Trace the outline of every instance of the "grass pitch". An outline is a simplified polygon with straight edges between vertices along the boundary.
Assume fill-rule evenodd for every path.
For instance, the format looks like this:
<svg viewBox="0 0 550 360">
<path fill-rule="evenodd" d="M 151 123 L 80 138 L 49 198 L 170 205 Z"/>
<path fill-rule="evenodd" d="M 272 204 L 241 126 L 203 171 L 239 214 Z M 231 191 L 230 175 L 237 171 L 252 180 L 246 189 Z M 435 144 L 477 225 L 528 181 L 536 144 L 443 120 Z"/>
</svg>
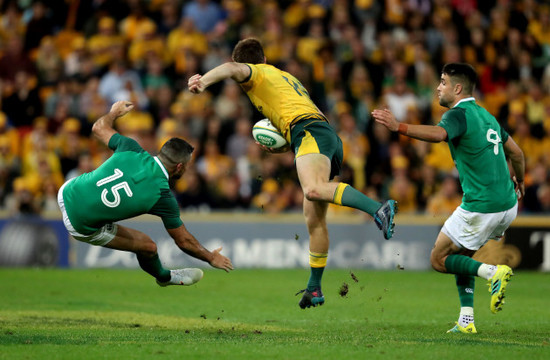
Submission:
<svg viewBox="0 0 550 360">
<path fill-rule="evenodd" d="M 475 298 L 477 335 L 446 334 L 458 316 L 459 304 L 453 276 L 429 272 L 392 271 L 388 272 L 336 270 L 328 268 L 322 283 L 326 301 L 325 306 L 303 310 L 298 307 L 299 296 L 293 295 L 306 285 L 309 270 L 237 270 L 229 274 L 216 270 L 206 270 L 204 279 L 194 286 L 161 288 L 144 272 L 137 270 L 0 269 L 0 359 L 314 359 L 428 359 L 550 359 L 550 276 L 546 274 L 517 271 L 508 288 L 504 311 L 495 315 L 489 312 L 489 294 L 483 280 L 478 279 Z"/>
</svg>

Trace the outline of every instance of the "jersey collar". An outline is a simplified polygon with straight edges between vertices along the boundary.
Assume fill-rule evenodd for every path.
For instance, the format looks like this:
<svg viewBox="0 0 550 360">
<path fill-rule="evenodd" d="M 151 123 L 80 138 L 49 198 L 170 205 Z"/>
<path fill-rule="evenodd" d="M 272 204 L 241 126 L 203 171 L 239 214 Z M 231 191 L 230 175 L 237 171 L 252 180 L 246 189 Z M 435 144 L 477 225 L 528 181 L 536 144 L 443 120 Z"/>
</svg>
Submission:
<svg viewBox="0 0 550 360">
<path fill-rule="evenodd" d="M 157 163 L 163 172 L 167 179 L 169 179 L 169 175 L 166 169 L 162 163 L 158 158 L 157 156 L 154 156 L 154 159 Z"/>
<path fill-rule="evenodd" d="M 461 102 L 471 101 L 475 101 L 475 98 L 473 97 L 469 97 L 467 98 L 461 99 L 460 101 L 455 104 L 456 105 L 452 107 L 454 107 L 458 106 Z"/>
</svg>

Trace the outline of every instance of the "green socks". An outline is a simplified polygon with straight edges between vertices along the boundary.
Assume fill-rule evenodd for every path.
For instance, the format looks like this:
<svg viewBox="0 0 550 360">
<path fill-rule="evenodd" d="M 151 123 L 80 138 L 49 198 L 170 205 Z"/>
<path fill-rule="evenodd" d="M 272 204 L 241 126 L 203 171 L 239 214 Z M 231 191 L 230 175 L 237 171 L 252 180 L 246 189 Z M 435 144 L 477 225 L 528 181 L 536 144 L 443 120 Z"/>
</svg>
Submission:
<svg viewBox="0 0 550 360">
<path fill-rule="evenodd" d="M 147 257 L 140 255 L 136 254 L 140 266 L 143 270 L 151 275 L 161 282 L 166 282 L 170 280 L 171 276 L 170 271 L 164 268 L 163 267 L 160 261 L 158 254 L 156 254 L 152 257 Z"/>
<path fill-rule="evenodd" d="M 463 255 L 458 255 L 455 254 L 447 256 L 445 261 L 445 265 L 447 272 L 459 275 L 465 275 L 478 276 L 478 270 L 482 263 Z"/>
<path fill-rule="evenodd" d="M 311 272 L 309 280 L 307 285 L 307 289 L 308 291 L 312 291 L 316 289 L 317 288 L 321 288 L 321 281 L 324 269 L 326 268 L 322 267 L 318 267 L 318 268 L 311 267 Z"/>
<path fill-rule="evenodd" d="M 455 275 L 456 284 L 458 291 L 461 307 L 473 307 L 474 301 L 475 276 L 469 275 Z"/>
<path fill-rule="evenodd" d="M 336 190 L 334 202 L 339 205 L 343 205 L 364 211 L 373 216 L 382 204 L 368 197 L 364 194 L 352 187 L 344 183 L 340 183 Z"/>
</svg>

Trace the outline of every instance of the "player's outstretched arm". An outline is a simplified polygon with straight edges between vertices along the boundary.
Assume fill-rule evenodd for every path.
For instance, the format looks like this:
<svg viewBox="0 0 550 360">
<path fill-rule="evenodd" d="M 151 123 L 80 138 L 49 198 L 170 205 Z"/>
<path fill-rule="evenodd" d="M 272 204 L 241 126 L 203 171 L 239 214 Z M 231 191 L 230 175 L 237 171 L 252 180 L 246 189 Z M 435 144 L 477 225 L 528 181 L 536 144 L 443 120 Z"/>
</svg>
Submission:
<svg viewBox="0 0 550 360">
<path fill-rule="evenodd" d="M 177 246 L 184 252 L 189 255 L 208 263 L 213 267 L 224 270 L 227 272 L 234 269 L 230 259 L 220 254 L 221 247 L 211 252 L 202 246 L 196 238 L 192 234 L 188 232 L 184 225 L 181 225 L 180 227 L 172 229 L 167 229 L 168 233 L 174 240 Z"/>
<path fill-rule="evenodd" d="M 524 179 L 525 167 L 525 163 L 523 151 L 521 149 L 514 141 L 510 135 L 507 141 L 503 145 L 505 153 L 509 158 L 511 162 L 515 175 L 513 179 L 515 185 L 515 189 L 519 200 L 524 197 L 525 191 Z"/>
<path fill-rule="evenodd" d="M 110 139 L 116 132 L 113 127 L 113 124 L 116 119 L 124 115 L 133 109 L 133 103 L 126 101 L 118 101 L 113 104 L 109 112 L 101 117 L 93 124 L 92 131 L 95 136 L 102 142 L 106 145 L 108 145 Z"/>
<path fill-rule="evenodd" d="M 189 78 L 188 83 L 188 88 L 190 92 L 197 94 L 202 92 L 211 85 L 224 80 L 230 78 L 238 82 L 241 82 L 247 79 L 250 75 L 250 68 L 245 64 L 233 62 L 229 62 L 218 66 L 205 74 L 204 75 L 196 74 Z"/>
<path fill-rule="evenodd" d="M 400 134 L 424 141 L 431 142 L 438 142 L 445 141 L 448 135 L 445 129 L 439 126 L 406 124 L 398 122 L 390 110 L 386 109 L 377 109 L 372 112 L 372 115 L 377 122 L 383 125 L 391 131 L 394 132 L 399 132 Z"/>
</svg>

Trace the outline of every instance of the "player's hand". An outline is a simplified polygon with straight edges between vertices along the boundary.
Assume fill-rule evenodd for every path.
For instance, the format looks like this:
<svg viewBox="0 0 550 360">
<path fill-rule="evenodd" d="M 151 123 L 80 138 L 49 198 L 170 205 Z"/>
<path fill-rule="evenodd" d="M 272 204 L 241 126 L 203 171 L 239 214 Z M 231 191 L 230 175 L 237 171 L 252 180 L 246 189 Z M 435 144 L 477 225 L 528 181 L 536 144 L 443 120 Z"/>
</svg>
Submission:
<svg viewBox="0 0 550 360">
<path fill-rule="evenodd" d="M 399 127 L 399 123 L 389 109 L 376 109 L 372 111 L 372 115 L 376 121 L 377 122 L 383 125 L 391 131 L 395 132 L 396 131 L 397 131 Z"/>
<path fill-rule="evenodd" d="M 525 193 L 525 186 L 523 181 L 519 182 L 517 180 L 516 176 L 513 176 L 512 179 L 514 183 L 514 186 L 518 201 L 522 199 L 524 197 Z"/>
<path fill-rule="evenodd" d="M 202 76 L 203 75 L 197 74 L 196 74 L 189 78 L 188 83 L 188 88 L 191 93 L 197 94 L 202 93 L 205 89 L 205 87 L 201 80 Z"/>
<path fill-rule="evenodd" d="M 259 143 L 259 142 L 256 141 L 255 143 L 260 146 L 260 147 L 263 151 L 268 152 L 273 154 L 277 154 L 286 152 L 290 150 L 290 145 L 288 144 L 279 148 L 271 148 Z"/>
<path fill-rule="evenodd" d="M 117 118 L 123 116 L 134 108 L 134 106 L 131 102 L 127 101 L 116 101 L 112 106 L 110 110 L 110 113 L 114 114 Z"/>
<path fill-rule="evenodd" d="M 222 247 L 219 247 L 219 248 L 212 251 L 213 257 L 211 261 L 210 260 L 210 265 L 213 267 L 224 270 L 227 272 L 234 269 L 232 263 L 230 259 L 220 254 Z"/>
</svg>

